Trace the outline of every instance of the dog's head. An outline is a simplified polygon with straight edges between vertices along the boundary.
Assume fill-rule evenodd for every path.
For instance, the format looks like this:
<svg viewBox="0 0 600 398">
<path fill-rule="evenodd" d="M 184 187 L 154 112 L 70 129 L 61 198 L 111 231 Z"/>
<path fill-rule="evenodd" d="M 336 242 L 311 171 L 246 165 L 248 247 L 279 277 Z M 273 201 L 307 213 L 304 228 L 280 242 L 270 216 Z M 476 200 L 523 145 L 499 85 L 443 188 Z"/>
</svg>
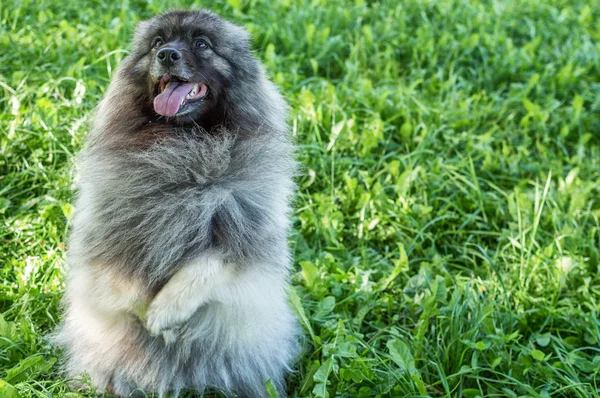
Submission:
<svg viewBox="0 0 600 398">
<path fill-rule="evenodd" d="M 159 115 L 176 118 L 178 122 L 197 122 L 204 117 L 208 117 L 224 108 L 230 93 L 240 89 L 238 82 L 245 80 L 257 73 L 257 64 L 251 54 L 247 32 L 241 28 L 222 19 L 211 12 L 204 11 L 169 11 L 139 24 L 136 30 L 132 55 L 133 63 L 131 70 L 137 77 L 146 80 L 147 93 L 146 98 L 151 98 L 154 112 Z"/>
</svg>

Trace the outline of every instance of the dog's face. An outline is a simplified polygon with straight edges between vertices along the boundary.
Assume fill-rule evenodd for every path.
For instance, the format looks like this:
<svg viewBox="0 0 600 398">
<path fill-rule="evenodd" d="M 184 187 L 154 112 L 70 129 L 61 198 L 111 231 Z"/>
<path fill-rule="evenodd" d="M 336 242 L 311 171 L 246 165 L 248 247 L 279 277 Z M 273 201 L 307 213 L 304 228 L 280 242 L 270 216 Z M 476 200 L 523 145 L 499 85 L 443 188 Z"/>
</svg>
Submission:
<svg viewBox="0 0 600 398">
<path fill-rule="evenodd" d="M 228 90 L 236 90 L 235 83 L 245 75 L 251 74 L 255 62 L 249 49 L 247 32 L 207 11 L 172 11 L 158 16 L 148 21 L 140 23 L 136 31 L 133 55 L 135 59 L 135 71 L 146 79 L 148 93 L 147 97 L 152 99 L 154 112 L 158 115 L 177 118 L 181 122 L 197 122 L 219 107 L 226 99 Z"/>
</svg>

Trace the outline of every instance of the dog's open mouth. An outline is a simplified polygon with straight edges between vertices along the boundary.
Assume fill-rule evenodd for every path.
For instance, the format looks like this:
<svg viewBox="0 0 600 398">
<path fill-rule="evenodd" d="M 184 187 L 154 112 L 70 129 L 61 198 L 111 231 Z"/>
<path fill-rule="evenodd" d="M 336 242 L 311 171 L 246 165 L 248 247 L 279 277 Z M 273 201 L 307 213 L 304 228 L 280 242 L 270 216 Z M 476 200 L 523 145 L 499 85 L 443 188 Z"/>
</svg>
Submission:
<svg viewBox="0 0 600 398">
<path fill-rule="evenodd" d="M 154 109 L 156 113 L 166 116 L 173 116 L 181 112 L 185 105 L 192 102 L 203 100 L 208 93 L 208 88 L 206 84 L 183 81 L 180 79 L 167 73 L 160 78 L 159 87 L 159 93 L 154 99 Z"/>
</svg>

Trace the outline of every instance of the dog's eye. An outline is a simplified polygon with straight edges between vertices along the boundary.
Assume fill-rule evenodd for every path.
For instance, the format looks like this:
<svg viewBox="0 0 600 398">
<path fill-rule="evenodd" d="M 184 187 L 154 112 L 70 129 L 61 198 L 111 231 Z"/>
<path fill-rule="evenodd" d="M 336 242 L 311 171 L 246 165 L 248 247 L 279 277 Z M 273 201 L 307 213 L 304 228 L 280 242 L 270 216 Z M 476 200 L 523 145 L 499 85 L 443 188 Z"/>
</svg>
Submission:
<svg viewBox="0 0 600 398">
<path fill-rule="evenodd" d="M 208 43 L 203 39 L 199 39 L 195 41 L 195 47 L 200 48 L 206 48 L 208 47 Z"/>
<path fill-rule="evenodd" d="M 152 47 L 157 48 L 163 45 L 164 43 L 164 41 L 159 37 L 158 37 L 154 40 L 153 45 L 154 46 Z"/>
</svg>

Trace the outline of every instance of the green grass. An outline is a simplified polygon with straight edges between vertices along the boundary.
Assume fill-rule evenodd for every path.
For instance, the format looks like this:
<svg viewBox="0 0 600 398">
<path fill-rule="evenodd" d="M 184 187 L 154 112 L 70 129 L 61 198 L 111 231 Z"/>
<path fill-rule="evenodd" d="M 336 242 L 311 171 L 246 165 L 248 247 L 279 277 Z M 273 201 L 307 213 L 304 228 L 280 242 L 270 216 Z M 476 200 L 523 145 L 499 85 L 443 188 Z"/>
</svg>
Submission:
<svg viewBox="0 0 600 398">
<path fill-rule="evenodd" d="M 302 164 L 292 240 L 296 262 L 292 300 L 306 331 L 306 349 L 290 382 L 290 394 L 299 397 L 509 396 L 554 397 L 600 397 L 600 275 L 600 8 L 591 0 L 528 0 L 486 1 L 467 0 L 307 1 L 227 0 L 178 5 L 184 8 L 206 6 L 251 30 L 258 55 L 293 106 L 290 121 Z M 59 371 L 61 355 L 44 337 L 60 322 L 59 302 L 63 287 L 65 243 L 74 192 L 73 159 L 82 143 L 92 110 L 102 96 L 112 73 L 125 55 L 135 22 L 165 9 L 162 1 L 0 1 L 0 349 L 0 397 L 95 396 L 71 393 Z"/>
</svg>

